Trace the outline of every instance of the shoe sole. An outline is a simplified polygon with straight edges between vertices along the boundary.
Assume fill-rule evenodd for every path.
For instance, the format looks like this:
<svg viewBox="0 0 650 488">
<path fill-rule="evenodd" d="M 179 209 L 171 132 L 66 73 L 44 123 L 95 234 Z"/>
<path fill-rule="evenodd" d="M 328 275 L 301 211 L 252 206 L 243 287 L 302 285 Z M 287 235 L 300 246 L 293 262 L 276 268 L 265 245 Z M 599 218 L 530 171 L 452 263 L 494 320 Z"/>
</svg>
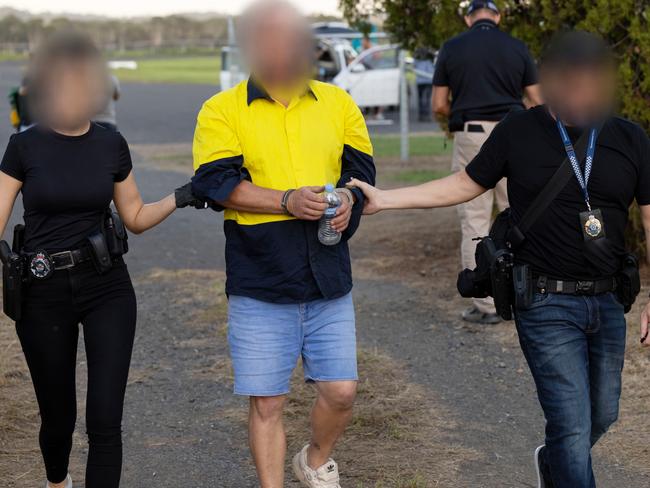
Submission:
<svg viewBox="0 0 650 488">
<path fill-rule="evenodd" d="M 309 486 L 305 477 L 300 468 L 300 461 L 299 463 L 300 452 L 294 456 L 292 463 L 294 474 L 299 481 L 303 486 L 309 487 Z"/>
<path fill-rule="evenodd" d="M 537 488 L 544 488 L 542 482 L 542 475 L 540 471 L 539 464 L 539 454 L 541 451 L 545 446 L 543 445 L 538 447 L 535 451 L 534 456 L 534 461 L 537 477 L 538 485 L 537 483 Z"/>
</svg>

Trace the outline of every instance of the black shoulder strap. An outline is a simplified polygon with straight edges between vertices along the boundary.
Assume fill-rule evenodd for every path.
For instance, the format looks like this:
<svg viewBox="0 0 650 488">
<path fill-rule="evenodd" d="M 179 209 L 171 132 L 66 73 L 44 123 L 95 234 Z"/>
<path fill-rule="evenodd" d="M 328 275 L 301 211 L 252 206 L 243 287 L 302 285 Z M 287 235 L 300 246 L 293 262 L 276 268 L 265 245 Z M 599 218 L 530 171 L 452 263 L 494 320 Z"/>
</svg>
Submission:
<svg viewBox="0 0 650 488">
<path fill-rule="evenodd" d="M 573 170 L 571 162 L 567 156 L 556 172 L 538 195 L 522 217 L 519 223 L 511 229 L 509 240 L 515 248 L 524 241 L 525 235 L 533 225 L 567 185 L 571 178 L 575 176 Z M 585 130 L 575 145 L 576 154 L 580 155 L 586 152 L 589 141 L 589 130 Z"/>
</svg>

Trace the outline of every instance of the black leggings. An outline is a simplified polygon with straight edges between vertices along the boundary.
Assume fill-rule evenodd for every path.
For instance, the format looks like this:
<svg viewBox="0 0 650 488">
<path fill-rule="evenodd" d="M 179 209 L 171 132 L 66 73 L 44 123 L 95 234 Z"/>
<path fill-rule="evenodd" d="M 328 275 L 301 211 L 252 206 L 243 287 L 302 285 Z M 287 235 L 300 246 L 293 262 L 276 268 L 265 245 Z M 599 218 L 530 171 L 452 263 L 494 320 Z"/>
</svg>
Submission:
<svg viewBox="0 0 650 488">
<path fill-rule="evenodd" d="M 23 309 L 23 318 L 17 325 L 17 331 L 31 374 L 41 415 L 40 444 L 48 480 L 53 483 L 63 482 L 67 474 L 76 416 L 76 398 L 75 377 L 79 324 L 83 325 L 84 339 L 87 357 L 88 379 L 86 422 L 89 445 L 85 488 L 115 488 L 119 486 L 122 460 L 121 426 L 124 398 L 136 325 L 136 300 L 132 284 L 125 265 L 121 260 L 106 274 L 99 276 L 89 262 L 71 269 L 56 271 L 50 279 L 30 283 Z"/>
</svg>

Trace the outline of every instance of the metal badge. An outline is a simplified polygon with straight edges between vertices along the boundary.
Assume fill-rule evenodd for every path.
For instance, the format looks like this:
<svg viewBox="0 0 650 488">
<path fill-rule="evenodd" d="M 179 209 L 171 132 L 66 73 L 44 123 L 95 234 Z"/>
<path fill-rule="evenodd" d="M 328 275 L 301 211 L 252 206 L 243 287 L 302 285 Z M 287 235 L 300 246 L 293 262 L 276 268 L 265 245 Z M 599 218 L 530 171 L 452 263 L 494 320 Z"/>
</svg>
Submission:
<svg viewBox="0 0 650 488">
<path fill-rule="evenodd" d="M 54 271 L 54 265 L 52 259 L 46 251 L 40 250 L 35 253 L 30 260 L 29 267 L 31 275 L 35 278 L 41 280 L 49 278 Z"/>
<path fill-rule="evenodd" d="M 600 210 L 596 209 L 591 211 L 581 213 L 580 216 L 584 236 L 586 240 L 593 240 L 605 237 L 605 231 L 602 214 Z"/>
</svg>

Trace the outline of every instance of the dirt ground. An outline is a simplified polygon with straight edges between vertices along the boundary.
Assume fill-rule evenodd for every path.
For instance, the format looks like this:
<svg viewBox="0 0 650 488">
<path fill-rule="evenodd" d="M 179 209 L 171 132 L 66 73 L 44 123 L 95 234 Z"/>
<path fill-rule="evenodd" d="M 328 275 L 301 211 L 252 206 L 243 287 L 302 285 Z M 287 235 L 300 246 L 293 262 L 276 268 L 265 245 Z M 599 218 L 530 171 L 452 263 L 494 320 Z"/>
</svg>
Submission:
<svg viewBox="0 0 650 488">
<path fill-rule="evenodd" d="M 352 246 L 360 354 L 359 398 L 353 421 L 335 456 L 341 467 L 343 488 L 533 487 L 532 450 L 543 440 L 543 421 L 512 323 L 487 328 L 462 324 L 457 316 L 466 304 L 455 292 L 459 238 L 455 209 L 388 213 L 366 219 Z M 246 400 L 231 395 L 231 372 L 227 353 L 223 262 L 218 257 L 223 244 L 216 218 L 209 214 L 185 213 L 175 216 L 166 233 L 133 240 L 129 263 L 140 303 L 138 331 L 125 412 L 125 458 L 123 487 L 132 488 L 187 486 L 193 488 L 249 488 L 256 484 L 246 445 Z M 637 309 L 629 317 L 629 340 L 620 421 L 594 452 L 600 486 L 608 488 L 640 488 L 649 486 L 650 426 L 647 421 L 649 353 L 638 348 Z M 13 328 L 4 318 L 0 326 L 0 475 L 9 487 L 32 487 L 41 485 L 44 473 L 37 446 L 38 416 L 29 377 Z M 187 145 L 135 146 L 139 177 L 145 196 L 160 195 L 165 188 L 189 174 Z M 286 417 L 290 454 L 307 442 L 308 412 L 314 396 L 297 371 Z M 403 170 L 446 169 L 449 162 L 444 158 L 402 164 L 391 160 L 378 162 L 382 186 L 392 186 Z M 81 414 L 70 468 L 75 480 L 82 480 L 86 448 Z M 80 353 L 79 391 L 84 391 L 84 353 Z M 210 243 L 208 257 L 187 249 Z M 189 254 L 184 262 L 175 257 L 182 252 Z M 190 247 L 185 237 L 193 232 Z M 287 486 L 298 486 L 288 477 Z"/>
</svg>

